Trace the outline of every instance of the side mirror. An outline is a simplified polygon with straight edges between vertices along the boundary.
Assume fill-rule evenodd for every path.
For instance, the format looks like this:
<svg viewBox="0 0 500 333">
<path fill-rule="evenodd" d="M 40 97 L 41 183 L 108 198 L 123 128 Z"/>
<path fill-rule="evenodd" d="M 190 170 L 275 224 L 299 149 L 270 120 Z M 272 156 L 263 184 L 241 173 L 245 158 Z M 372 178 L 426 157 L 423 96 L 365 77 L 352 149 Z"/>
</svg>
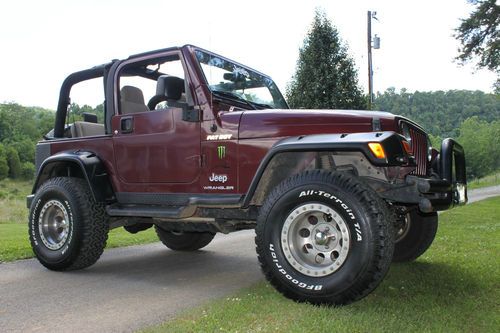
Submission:
<svg viewBox="0 0 500 333">
<path fill-rule="evenodd" d="M 183 121 L 192 122 L 197 122 L 201 121 L 201 111 L 198 107 L 188 106 L 187 104 L 181 108 L 183 109 L 182 113 L 182 119 Z"/>
</svg>

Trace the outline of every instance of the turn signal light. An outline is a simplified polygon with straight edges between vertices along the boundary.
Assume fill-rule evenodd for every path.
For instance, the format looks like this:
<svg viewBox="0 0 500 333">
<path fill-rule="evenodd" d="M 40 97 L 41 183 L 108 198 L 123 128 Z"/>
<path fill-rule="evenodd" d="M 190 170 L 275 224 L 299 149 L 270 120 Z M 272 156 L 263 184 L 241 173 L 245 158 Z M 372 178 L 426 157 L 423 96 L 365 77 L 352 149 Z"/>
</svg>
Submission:
<svg viewBox="0 0 500 333">
<path fill-rule="evenodd" d="M 411 155 L 412 154 L 412 150 L 411 146 L 409 142 L 405 140 L 402 140 L 403 147 L 407 154 Z"/>
<path fill-rule="evenodd" d="M 368 143 L 368 145 L 374 156 L 380 159 L 384 159 L 386 156 L 384 151 L 383 148 L 380 143 Z"/>
</svg>

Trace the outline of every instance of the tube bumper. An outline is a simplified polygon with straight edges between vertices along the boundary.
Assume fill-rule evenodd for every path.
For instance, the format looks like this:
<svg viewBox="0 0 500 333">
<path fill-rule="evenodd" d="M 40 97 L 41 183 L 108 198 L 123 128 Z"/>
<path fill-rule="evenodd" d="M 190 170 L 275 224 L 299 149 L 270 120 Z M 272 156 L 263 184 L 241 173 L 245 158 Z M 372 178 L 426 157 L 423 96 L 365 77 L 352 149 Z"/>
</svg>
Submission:
<svg viewBox="0 0 500 333">
<path fill-rule="evenodd" d="M 449 138 L 443 140 L 441 147 L 441 151 L 434 165 L 438 167 L 439 177 L 431 178 L 424 178 L 410 175 L 405 178 L 406 184 L 402 185 L 394 185 L 379 193 L 383 198 L 397 203 L 408 204 L 417 204 L 420 210 L 425 213 L 429 213 L 439 211 L 446 210 L 458 205 L 463 205 L 467 203 L 467 192 L 465 158 L 463 147 L 454 140 Z"/>
</svg>

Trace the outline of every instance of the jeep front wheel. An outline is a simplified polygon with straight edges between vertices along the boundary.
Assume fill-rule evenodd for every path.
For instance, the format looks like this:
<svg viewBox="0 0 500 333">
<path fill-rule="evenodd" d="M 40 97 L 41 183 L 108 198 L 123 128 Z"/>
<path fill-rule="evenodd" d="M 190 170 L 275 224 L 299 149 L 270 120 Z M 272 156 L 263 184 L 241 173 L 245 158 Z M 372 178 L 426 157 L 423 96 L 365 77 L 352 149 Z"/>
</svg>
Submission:
<svg viewBox="0 0 500 333">
<path fill-rule="evenodd" d="M 30 208 L 29 223 L 29 233 L 31 245 L 35 255 L 42 265 L 52 270 L 73 270 L 88 267 L 97 261 L 105 248 L 109 228 L 107 215 L 103 204 L 95 201 L 86 182 L 81 179 L 63 177 L 48 179 L 37 191 Z"/>
<path fill-rule="evenodd" d="M 413 210 L 407 214 L 402 224 L 397 228 L 395 238 L 395 246 L 393 258 L 393 262 L 405 262 L 412 261 L 416 259 L 426 252 L 433 242 L 438 228 L 438 217 L 437 213 L 423 214 L 416 210 Z"/>
<path fill-rule="evenodd" d="M 202 248 L 208 245 L 213 239 L 215 237 L 215 233 L 205 232 L 179 232 L 167 231 L 156 225 L 155 226 L 155 230 L 159 238 L 163 244 L 167 247 L 172 250 L 179 251 L 194 251 Z"/>
<path fill-rule="evenodd" d="M 393 253 L 393 224 L 387 206 L 376 193 L 352 176 L 347 174 L 315 170 L 305 172 L 285 180 L 269 195 L 260 212 L 256 229 L 256 238 L 257 252 L 262 269 L 270 283 L 286 296 L 297 301 L 306 301 L 316 304 L 346 304 L 364 297 L 378 285 L 388 271 Z"/>
</svg>

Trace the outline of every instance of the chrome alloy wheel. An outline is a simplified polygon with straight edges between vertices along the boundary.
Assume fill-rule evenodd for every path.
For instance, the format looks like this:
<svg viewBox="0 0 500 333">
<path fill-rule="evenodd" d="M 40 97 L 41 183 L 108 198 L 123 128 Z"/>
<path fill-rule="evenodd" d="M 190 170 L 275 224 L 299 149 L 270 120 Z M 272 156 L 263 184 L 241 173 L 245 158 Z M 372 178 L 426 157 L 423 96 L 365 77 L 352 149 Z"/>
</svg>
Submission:
<svg viewBox="0 0 500 333">
<path fill-rule="evenodd" d="M 69 217 L 66 209 L 60 201 L 56 200 L 49 200 L 42 208 L 40 212 L 38 223 L 40 237 L 44 245 L 51 250 L 59 250 L 65 243 L 70 233 Z"/>
<path fill-rule="evenodd" d="M 281 241 L 286 260 L 298 271 L 305 275 L 315 277 L 325 276 L 333 273 L 341 267 L 347 258 L 350 248 L 350 236 L 349 229 L 343 218 L 333 209 L 323 204 L 317 203 L 308 203 L 295 208 L 288 216 L 282 228 L 281 235 Z"/>
</svg>

